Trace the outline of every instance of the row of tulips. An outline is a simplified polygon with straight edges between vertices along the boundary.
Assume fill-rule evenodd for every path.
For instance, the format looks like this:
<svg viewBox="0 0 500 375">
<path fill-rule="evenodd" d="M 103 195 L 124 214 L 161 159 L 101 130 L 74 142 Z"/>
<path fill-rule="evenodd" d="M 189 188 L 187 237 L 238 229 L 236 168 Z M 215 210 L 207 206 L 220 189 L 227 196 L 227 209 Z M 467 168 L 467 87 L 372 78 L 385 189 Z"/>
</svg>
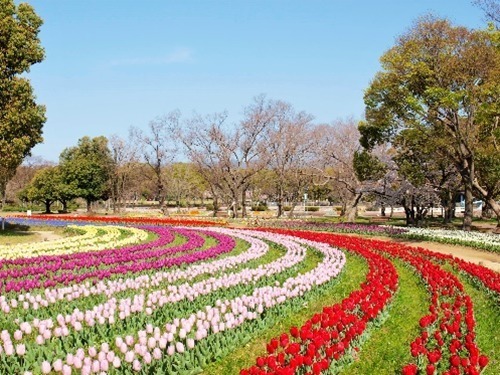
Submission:
<svg viewBox="0 0 500 375">
<path fill-rule="evenodd" d="M 472 278 L 475 282 L 479 282 L 482 287 L 497 297 L 500 297 L 500 274 L 490 269 L 480 265 L 472 263 L 451 255 L 433 252 L 420 247 L 413 250 L 419 253 L 419 255 L 425 257 L 425 258 L 435 262 L 442 263 L 446 262 L 450 264 L 459 271 L 464 273 L 468 276 Z"/>
<path fill-rule="evenodd" d="M 406 228 L 384 225 L 346 223 L 335 223 L 319 222 L 299 220 L 269 220 L 265 222 L 265 227 L 297 230 L 303 230 L 322 231 L 342 233 L 353 233 L 375 235 L 379 235 L 412 239 L 436 241 L 451 244 L 464 245 L 495 252 L 500 252 L 500 235 L 480 232 L 468 232 L 460 230 L 451 230 L 405 227 Z"/>
<path fill-rule="evenodd" d="M 39 363 L 35 370 L 45 373 L 53 371 L 66 373 L 75 372 L 87 373 L 105 371 L 113 367 L 139 369 L 154 359 L 160 359 L 166 354 L 181 353 L 195 347 L 209 335 L 213 340 L 214 333 L 232 330 L 248 321 L 254 320 L 267 309 L 286 303 L 288 299 L 298 297 L 333 278 L 337 275 L 345 261 L 344 255 L 328 246 L 318 245 L 324 256 L 323 261 L 312 271 L 285 279 L 282 283 L 259 287 L 249 294 L 239 295 L 238 290 L 248 290 L 248 284 L 268 283 L 272 280 L 279 280 L 280 275 L 285 275 L 293 266 L 303 258 L 306 251 L 303 245 L 297 245 L 293 240 L 267 235 L 266 240 L 273 240 L 288 249 L 286 254 L 278 260 L 254 269 L 247 269 L 231 274 L 223 274 L 216 280 L 212 277 L 193 284 L 186 283 L 181 286 L 163 288 L 174 298 L 159 310 L 171 309 L 175 312 L 182 311 L 175 308 L 176 298 L 182 295 L 184 299 L 192 300 L 199 309 L 182 319 L 176 318 L 171 321 L 169 329 L 163 324 L 152 326 L 147 324 L 134 335 L 125 335 L 120 343 L 119 337 L 109 342 L 104 341 L 97 347 L 76 347 L 74 352 L 61 358 Z M 26 368 L 26 362 L 32 362 L 36 357 L 29 354 L 37 351 L 39 345 L 54 344 L 54 340 L 62 340 L 64 347 L 96 332 L 105 333 L 101 339 L 105 338 L 114 329 L 126 327 L 121 323 L 103 322 L 98 320 L 106 315 L 103 310 L 101 315 L 97 314 L 90 319 L 90 314 L 99 308 L 91 308 L 84 315 L 84 325 L 90 322 L 89 330 L 75 331 L 71 325 L 72 318 L 79 319 L 78 314 L 59 315 L 55 320 L 17 321 L 18 329 L 10 332 L 4 330 L 0 336 L 3 341 L 4 354 L 9 358 L 8 364 L 14 358 L 18 358 L 19 368 Z M 208 274 L 229 269 L 237 265 L 239 261 L 245 261 L 263 255 L 268 247 L 264 242 L 250 239 L 249 234 L 237 234 L 251 243 L 248 252 L 232 257 L 226 257 L 212 261 L 212 268 L 201 268 L 202 264 L 193 265 L 191 271 L 204 270 Z M 208 294 L 212 295 L 217 288 L 235 289 L 232 299 L 216 301 L 207 311 L 205 300 L 198 295 Z M 144 312 L 134 311 L 138 314 L 147 315 L 147 302 L 142 305 L 139 296 L 132 301 L 130 308 L 145 307 Z M 128 327 L 137 327 L 134 321 L 129 315 L 123 317 L 125 322 L 130 320 Z M 103 330 L 95 330 L 90 326 L 104 324 L 109 328 Z M 185 271 L 183 278 L 189 277 L 190 266 L 183 270 L 179 270 L 179 274 Z M 178 275 L 172 271 L 170 277 L 161 276 L 170 281 Z M 152 318 L 164 323 L 162 318 L 153 314 Z M 148 301 L 153 303 L 154 291 Z"/>
<path fill-rule="evenodd" d="M 134 314 L 142 314 L 151 315 L 154 311 L 162 308 L 167 304 L 171 306 L 183 300 L 192 300 L 202 295 L 206 295 L 223 288 L 228 288 L 249 282 L 254 283 L 262 277 L 268 277 L 289 268 L 303 260 L 305 254 L 300 248 L 298 253 L 296 248 L 290 247 L 284 256 L 275 261 L 255 269 L 245 269 L 236 273 L 224 274 L 218 277 L 210 277 L 201 281 L 193 283 L 186 282 L 182 284 L 162 286 L 155 288 L 145 295 L 144 288 L 139 293 L 119 299 L 112 297 L 96 305 L 89 305 L 85 311 L 81 311 L 77 308 L 64 316 L 60 315 L 56 319 L 51 318 L 29 322 L 23 322 L 24 325 L 28 324 L 37 328 L 39 332 L 38 343 L 43 343 L 45 339 L 49 339 L 53 336 L 67 336 L 74 330 L 80 332 L 86 328 L 101 325 L 113 324 L 119 319 L 123 321 Z M 259 248 L 264 244 L 258 241 Z M 22 336 L 18 333 L 18 342 Z M 20 325 L 18 332 L 23 332 Z M 216 271 L 214 266 L 211 271 Z M 228 263 L 234 263 L 229 259 Z M 82 296 L 77 294 L 76 298 Z"/>
<path fill-rule="evenodd" d="M 405 233 L 406 229 L 398 227 L 365 224 L 345 223 L 334 223 L 322 222 L 308 221 L 297 219 L 299 220 L 268 220 L 264 223 L 266 228 L 286 229 L 293 230 L 327 231 L 327 232 L 350 233 L 367 234 L 391 236 L 399 235 Z"/>
<path fill-rule="evenodd" d="M 358 248 L 370 249 L 402 260 L 418 272 L 426 284 L 431 295 L 431 303 L 428 314 L 420 319 L 421 335 L 411 343 L 410 350 L 416 361 L 405 366 L 402 370 L 403 375 L 427 374 L 432 375 L 438 373 L 447 375 L 470 374 L 479 374 L 488 362 L 488 358 L 480 353 L 475 340 L 475 323 L 471 298 L 464 293 L 462 284 L 454 275 L 444 270 L 429 260 L 431 252 L 416 252 L 413 248 L 391 242 L 360 239 L 352 239 L 348 241 L 343 237 L 329 234 L 315 234 L 308 232 L 287 232 L 296 236 L 307 238 L 311 237 L 356 252 Z M 345 310 L 345 304 L 351 296 L 338 305 L 323 309 L 323 313 L 316 315 L 301 328 L 292 328 L 289 334 L 284 334 L 268 343 L 268 356 L 258 358 L 255 366 L 242 371 L 243 374 L 259 374 L 263 373 L 292 374 L 302 368 L 304 372 L 318 374 L 329 368 L 342 356 L 346 348 L 345 344 L 338 346 L 345 336 L 338 332 L 336 317 L 342 316 L 343 312 L 335 311 L 336 306 L 342 306 L 340 310 Z M 328 315 L 329 308 L 335 310 L 333 315 Z M 332 338 L 332 328 L 336 333 Z"/>
<path fill-rule="evenodd" d="M 54 214 L 52 215 L 33 215 L 29 217 L 19 215 L 9 217 L 8 220 L 21 219 L 18 223 L 23 224 L 22 220 L 37 220 L 40 222 L 45 222 L 50 225 L 54 221 L 68 222 L 99 223 L 107 225 L 156 225 L 163 226 L 167 225 L 174 226 L 192 226 L 199 227 L 214 226 L 218 227 L 227 225 L 225 221 L 217 218 L 207 218 L 202 220 L 187 218 L 165 217 L 152 218 L 148 217 L 130 217 L 108 216 L 65 215 L 60 215 Z"/>
<path fill-rule="evenodd" d="M 44 255 L 56 257 L 65 254 L 73 252 L 96 251 L 112 247 L 119 247 L 144 241 L 149 236 L 146 231 L 136 228 L 129 228 L 114 226 L 99 227 L 93 226 L 84 226 L 77 229 L 81 234 L 50 241 L 12 245 L 6 245 L 0 246 L 0 255 L 2 259 L 0 262 L 0 269 L 5 267 L 5 259 L 12 259 L 23 258 L 25 262 L 31 262 L 27 258 L 39 257 Z"/>
<path fill-rule="evenodd" d="M 500 252 L 500 235 L 492 233 L 486 233 L 471 231 L 435 229 L 417 228 L 410 228 L 406 228 L 407 232 L 403 233 L 403 237 L 414 239 L 428 240 L 451 244 L 464 245 L 495 252 Z"/>
<path fill-rule="evenodd" d="M 289 333 L 284 333 L 278 337 L 271 340 L 267 346 L 267 355 L 257 358 L 255 366 L 242 370 L 240 374 L 294 374 L 298 373 L 319 374 L 326 371 L 332 367 L 336 367 L 337 361 L 352 349 L 358 347 L 369 324 L 375 320 L 388 305 L 397 288 L 398 278 L 396 270 L 390 261 L 376 253 L 371 246 L 367 246 L 362 240 L 348 237 L 334 237 L 328 234 L 298 231 L 278 231 L 292 236 L 307 239 L 312 239 L 347 249 L 366 259 L 369 266 L 369 272 L 366 281 L 361 285 L 361 289 L 353 292 L 339 304 L 324 307 L 321 313 L 316 314 L 300 328 L 292 327 Z"/>
</svg>

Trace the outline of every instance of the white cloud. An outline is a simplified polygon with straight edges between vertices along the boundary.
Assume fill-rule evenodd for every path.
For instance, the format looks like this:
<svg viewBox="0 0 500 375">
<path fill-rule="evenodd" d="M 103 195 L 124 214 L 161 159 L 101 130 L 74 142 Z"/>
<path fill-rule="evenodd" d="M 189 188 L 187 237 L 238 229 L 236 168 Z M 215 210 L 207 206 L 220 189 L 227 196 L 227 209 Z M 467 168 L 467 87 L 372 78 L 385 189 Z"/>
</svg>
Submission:
<svg viewBox="0 0 500 375">
<path fill-rule="evenodd" d="M 146 57 L 125 59 L 115 60 L 109 63 L 110 66 L 123 66 L 146 65 L 162 65 L 182 63 L 187 63 L 193 61 L 193 51 L 188 48 L 180 48 L 176 49 L 166 56 L 162 57 Z"/>
</svg>

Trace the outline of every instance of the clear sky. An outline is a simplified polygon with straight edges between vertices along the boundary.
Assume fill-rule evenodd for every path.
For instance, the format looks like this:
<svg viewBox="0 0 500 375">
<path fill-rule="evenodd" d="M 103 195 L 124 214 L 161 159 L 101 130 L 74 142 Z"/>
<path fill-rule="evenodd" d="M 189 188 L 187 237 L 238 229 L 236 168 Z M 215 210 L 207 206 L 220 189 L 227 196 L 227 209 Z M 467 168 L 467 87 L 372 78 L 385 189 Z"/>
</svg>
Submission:
<svg viewBox="0 0 500 375">
<path fill-rule="evenodd" d="M 130 126 L 144 127 L 151 119 L 178 108 L 186 119 L 195 111 L 204 114 L 228 110 L 231 122 L 239 122 L 244 107 L 250 104 L 254 96 L 263 93 L 270 98 L 288 101 L 298 110 L 304 110 L 315 116 L 316 122 L 330 122 L 337 118 L 351 116 L 361 118 L 363 114 L 363 92 L 379 68 L 379 58 L 412 23 L 417 17 L 429 13 L 448 18 L 455 23 L 475 28 L 485 27 L 483 13 L 468 0 L 334 0 L 326 1 L 304 0 L 217 1 L 167 0 L 29 0 L 44 21 L 40 37 L 46 52 L 46 60 L 32 67 L 29 75 L 39 102 L 46 105 L 48 119 L 44 127 L 44 143 L 33 148 L 33 154 L 55 161 L 64 147 L 73 146 L 81 136 L 116 135 L 126 136 Z"/>
</svg>

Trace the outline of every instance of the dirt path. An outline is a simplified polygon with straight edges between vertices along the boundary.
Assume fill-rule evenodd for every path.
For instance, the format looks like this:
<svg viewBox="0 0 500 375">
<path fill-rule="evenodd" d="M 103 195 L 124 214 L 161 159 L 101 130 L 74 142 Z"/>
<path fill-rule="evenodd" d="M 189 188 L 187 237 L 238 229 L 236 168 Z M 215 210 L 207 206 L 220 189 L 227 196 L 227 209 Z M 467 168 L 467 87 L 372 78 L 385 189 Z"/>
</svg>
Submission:
<svg viewBox="0 0 500 375">
<path fill-rule="evenodd" d="M 436 242 L 412 240 L 407 240 L 393 239 L 389 237 L 352 234 L 344 233 L 347 235 L 351 235 L 361 237 L 381 240 L 386 241 L 391 241 L 414 247 L 419 247 L 440 253 L 450 255 L 473 263 L 478 264 L 500 273 L 500 254 L 478 250 L 470 247 L 458 245 L 444 244 Z"/>
<path fill-rule="evenodd" d="M 60 239 L 65 237 L 52 231 L 29 231 L 38 235 L 41 241 L 51 241 Z"/>
</svg>

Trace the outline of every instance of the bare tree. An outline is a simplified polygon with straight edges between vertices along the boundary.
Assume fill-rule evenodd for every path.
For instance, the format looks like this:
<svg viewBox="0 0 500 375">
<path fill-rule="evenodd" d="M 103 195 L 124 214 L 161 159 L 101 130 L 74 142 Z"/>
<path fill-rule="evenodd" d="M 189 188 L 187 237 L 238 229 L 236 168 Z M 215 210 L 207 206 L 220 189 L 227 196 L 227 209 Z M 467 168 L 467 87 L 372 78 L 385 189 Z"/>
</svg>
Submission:
<svg viewBox="0 0 500 375">
<path fill-rule="evenodd" d="M 354 156 L 361 148 L 359 142 L 359 133 L 357 129 L 357 122 L 352 118 L 347 118 L 349 119 L 336 121 L 330 125 L 322 125 L 318 127 L 318 131 L 322 133 L 319 138 L 317 152 L 317 164 L 313 167 L 316 171 L 316 184 L 325 184 L 330 183 L 334 185 L 334 190 L 342 205 L 342 214 L 348 222 L 353 222 L 357 214 L 357 207 L 363 195 L 367 190 L 366 184 L 358 179 L 354 165 Z"/>
<path fill-rule="evenodd" d="M 498 29 L 500 25 L 500 2 L 497 0 L 474 0 L 473 3 L 484 11 L 486 17 L 488 21 L 493 22 Z"/>
<path fill-rule="evenodd" d="M 156 191 L 156 198 L 159 202 L 160 208 L 164 214 L 168 213 L 165 204 L 165 195 L 167 180 L 165 173 L 165 167 L 173 162 L 176 156 L 178 150 L 175 141 L 175 135 L 179 127 L 180 111 L 173 111 L 166 115 L 149 122 L 147 131 L 138 128 L 132 127 L 130 132 L 132 138 L 136 141 L 143 159 L 150 168 L 152 172 Z"/>
<path fill-rule="evenodd" d="M 300 195 L 306 183 L 305 172 L 312 159 L 316 142 L 312 128 L 312 115 L 302 112 L 296 113 L 293 107 L 288 103 L 277 101 L 272 103 L 272 110 L 274 115 L 270 124 L 265 152 L 268 152 L 269 167 L 274 173 L 274 179 L 275 195 L 278 208 L 277 217 L 282 216 L 284 199 L 287 198 L 295 202 Z M 292 215 L 293 210 L 289 211 Z"/>
<path fill-rule="evenodd" d="M 231 207 L 233 217 L 238 217 L 238 208 L 241 203 L 242 217 L 246 216 L 245 206 L 246 194 L 252 178 L 267 165 L 264 141 L 266 137 L 266 132 L 273 115 L 269 105 L 264 96 L 260 96 L 255 99 L 253 104 L 247 107 L 244 112 L 246 116 L 237 128 L 228 128 L 226 122 L 228 113 L 220 113 L 203 117 L 197 114 L 187 122 L 185 130 L 179 132 L 179 136 L 187 151 L 188 158 L 196 165 L 199 173 L 206 179 L 209 184 L 212 194 L 223 192 L 229 196 L 232 202 Z"/>
<path fill-rule="evenodd" d="M 12 201 L 16 200 L 18 193 L 26 187 L 33 178 L 36 172 L 46 167 L 55 165 L 55 163 L 46 160 L 40 157 L 36 156 L 26 157 L 21 165 L 17 167 L 15 175 L 9 181 L 6 186 L 5 191 L 1 198 L 1 205 L 4 206 L 7 200 Z"/>
<path fill-rule="evenodd" d="M 125 196 L 129 187 L 136 166 L 138 149 L 136 145 L 131 139 L 127 140 L 116 135 L 111 135 L 109 138 L 109 147 L 113 161 L 112 170 L 110 178 L 110 187 L 112 207 L 114 213 L 119 212 L 121 207 L 124 206 L 126 200 Z"/>
</svg>

